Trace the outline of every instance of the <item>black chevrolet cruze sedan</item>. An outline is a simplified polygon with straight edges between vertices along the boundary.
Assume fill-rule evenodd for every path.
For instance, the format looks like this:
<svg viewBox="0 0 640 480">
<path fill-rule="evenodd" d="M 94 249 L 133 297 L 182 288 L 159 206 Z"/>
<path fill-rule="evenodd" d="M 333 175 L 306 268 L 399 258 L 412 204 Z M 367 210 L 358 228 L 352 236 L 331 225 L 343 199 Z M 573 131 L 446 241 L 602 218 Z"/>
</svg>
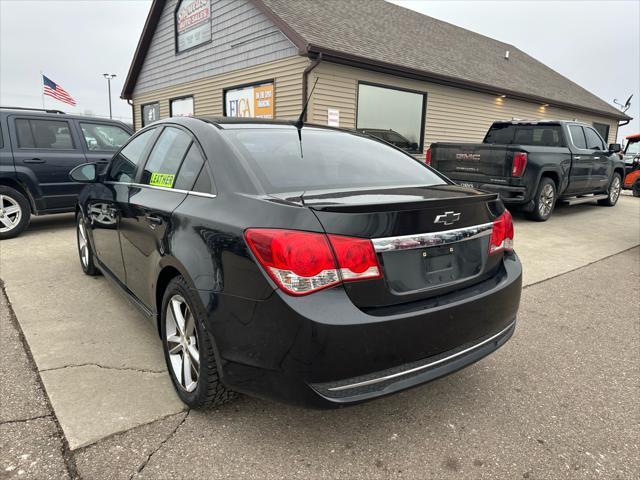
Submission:
<svg viewBox="0 0 640 480">
<path fill-rule="evenodd" d="M 105 274 L 158 325 L 170 376 L 181 399 L 192 408 L 220 404 L 237 392 L 311 406 L 337 406 L 363 401 L 421 384 L 471 364 L 503 345 L 513 333 L 521 294 L 521 265 L 514 251 L 512 218 L 497 196 L 459 186 L 390 144 L 357 132 L 285 122 L 221 118 L 174 118 L 154 123 L 138 132 L 113 158 L 103 173 L 94 163 L 78 166 L 71 178 L 88 184 L 80 194 L 77 215 L 77 239 L 81 265 L 86 275 Z"/>
</svg>

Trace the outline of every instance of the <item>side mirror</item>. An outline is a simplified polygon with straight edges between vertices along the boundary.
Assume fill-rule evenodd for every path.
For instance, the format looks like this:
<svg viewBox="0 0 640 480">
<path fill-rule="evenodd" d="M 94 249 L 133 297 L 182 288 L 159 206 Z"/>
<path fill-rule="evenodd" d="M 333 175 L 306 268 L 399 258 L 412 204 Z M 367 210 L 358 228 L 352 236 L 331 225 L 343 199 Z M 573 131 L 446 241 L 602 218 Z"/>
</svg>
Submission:
<svg viewBox="0 0 640 480">
<path fill-rule="evenodd" d="M 72 169 L 69 174 L 71 180 L 76 182 L 85 183 L 96 183 L 98 176 L 98 171 L 96 163 L 86 163 L 78 166 Z"/>
<path fill-rule="evenodd" d="M 609 145 L 609 151 L 613 153 L 617 153 L 623 150 L 620 144 L 616 143 L 613 143 Z"/>
</svg>

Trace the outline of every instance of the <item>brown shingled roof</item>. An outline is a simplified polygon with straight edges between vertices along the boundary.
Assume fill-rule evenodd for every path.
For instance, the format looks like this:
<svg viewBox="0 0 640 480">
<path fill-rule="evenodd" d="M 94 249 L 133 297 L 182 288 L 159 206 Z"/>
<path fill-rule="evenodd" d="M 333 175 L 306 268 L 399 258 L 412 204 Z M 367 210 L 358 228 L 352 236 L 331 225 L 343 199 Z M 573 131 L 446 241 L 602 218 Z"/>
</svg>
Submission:
<svg viewBox="0 0 640 480">
<path fill-rule="evenodd" d="M 380 0 L 251 0 L 296 44 L 301 54 L 312 56 L 322 53 L 325 59 L 458 86 L 560 106 L 570 107 L 621 119 L 630 118 L 600 98 L 513 46 L 399 6 Z M 123 98 L 130 98 L 148 43 L 143 49 L 145 36 L 150 40 L 155 24 L 147 22 L 122 93 Z M 165 0 L 154 0 L 150 16 L 158 9 Z M 509 59 L 504 58 L 508 49 Z"/>
</svg>

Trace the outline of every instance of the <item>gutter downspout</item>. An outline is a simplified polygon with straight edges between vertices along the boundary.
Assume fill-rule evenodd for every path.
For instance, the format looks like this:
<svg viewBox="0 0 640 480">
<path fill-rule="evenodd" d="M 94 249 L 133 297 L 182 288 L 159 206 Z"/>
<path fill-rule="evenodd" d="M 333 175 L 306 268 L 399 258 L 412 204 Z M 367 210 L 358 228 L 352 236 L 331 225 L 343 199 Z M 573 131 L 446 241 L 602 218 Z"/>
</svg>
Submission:
<svg viewBox="0 0 640 480">
<path fill-rule="evenodd" d="M 318 57 L 310 64 L 304 69 L 302 79 L 302 104 L 303 108 L 307 101 L 308 89 L 308 76 L 310 72 L 314 69 L 321 63 L 323 54 L 319 53 Z M 307 119 L 307 112 L 305 112 L 304 119 L 305 123 Z"/>
<path fill-rule="evenodd" d="M 132 103 L 131 99 L 127 99 L 127 103 L 131 106 L 132 114 L 132 127 L 134 134 L 136 130 L 135 121 L 135 110 L 133 102 Z"/>
</svg>

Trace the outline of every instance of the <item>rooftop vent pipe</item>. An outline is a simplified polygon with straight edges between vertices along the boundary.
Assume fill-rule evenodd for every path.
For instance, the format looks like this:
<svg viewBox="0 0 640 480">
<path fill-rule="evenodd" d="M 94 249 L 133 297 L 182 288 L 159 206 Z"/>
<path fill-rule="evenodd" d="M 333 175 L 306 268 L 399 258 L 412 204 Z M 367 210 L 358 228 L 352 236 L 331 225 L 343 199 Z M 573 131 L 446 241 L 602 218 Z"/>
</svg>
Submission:
<svg viewBox="0 0 640 480">
<path fill-rule="evenodd" d="M 510 51 L 508 50 L 506 50 L 504 58 L 507 60 L 509 60 Z"/>
</svg>

